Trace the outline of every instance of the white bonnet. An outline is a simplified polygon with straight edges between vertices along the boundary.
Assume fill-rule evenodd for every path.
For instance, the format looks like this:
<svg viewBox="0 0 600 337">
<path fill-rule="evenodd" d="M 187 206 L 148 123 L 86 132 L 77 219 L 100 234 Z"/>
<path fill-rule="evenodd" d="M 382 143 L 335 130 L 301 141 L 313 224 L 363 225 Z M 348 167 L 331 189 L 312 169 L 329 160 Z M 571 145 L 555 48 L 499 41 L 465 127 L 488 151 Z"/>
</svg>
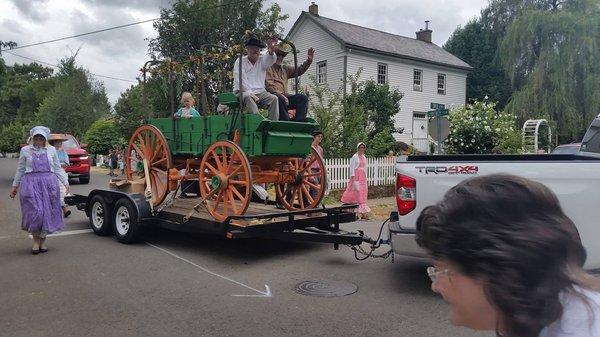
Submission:
<svg viewBox="0 0 600 337">
<path fill-rule="evenodd" d="M 34 126 L 30 131 L 30 137 L 32 137 L 32 138 L 36 135 L 41 135 L 48 141 L 50 134 L 50 129 L 44 126 Z"/>
</svg>

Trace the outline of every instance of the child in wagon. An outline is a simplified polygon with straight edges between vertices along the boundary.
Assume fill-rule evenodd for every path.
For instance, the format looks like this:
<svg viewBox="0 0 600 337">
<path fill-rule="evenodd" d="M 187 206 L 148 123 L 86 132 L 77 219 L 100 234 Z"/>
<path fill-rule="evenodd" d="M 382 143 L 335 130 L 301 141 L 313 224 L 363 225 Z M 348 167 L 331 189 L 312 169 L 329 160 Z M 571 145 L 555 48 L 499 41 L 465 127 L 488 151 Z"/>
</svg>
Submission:
<svg viewBox="0 0 600 337">
<path fill-rule="evenodd" d="M 184 106 L 177 111 L 174 115 L 175 118 L 183 118 L 200 117 L 200 113 L 193 107 L 195 103 L 194 99 L 191 93 L 187 92 L 183 92 L 181 99 L 181 102 Z"/>
</svg>

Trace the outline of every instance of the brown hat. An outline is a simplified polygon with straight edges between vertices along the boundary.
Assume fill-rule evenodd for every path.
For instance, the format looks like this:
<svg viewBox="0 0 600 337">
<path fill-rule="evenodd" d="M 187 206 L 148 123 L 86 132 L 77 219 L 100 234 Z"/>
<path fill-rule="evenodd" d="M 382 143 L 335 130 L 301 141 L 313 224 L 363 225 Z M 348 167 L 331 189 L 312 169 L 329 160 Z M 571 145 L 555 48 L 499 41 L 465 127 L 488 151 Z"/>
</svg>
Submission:
<svg viewBox="0 0 600 337">
<path fill-rule="evenodd" d="M 48 141 L 50 142 L 57 141 L 64 141 L 70 139 L 64 134 L 50 134 Z"/>
</svg>

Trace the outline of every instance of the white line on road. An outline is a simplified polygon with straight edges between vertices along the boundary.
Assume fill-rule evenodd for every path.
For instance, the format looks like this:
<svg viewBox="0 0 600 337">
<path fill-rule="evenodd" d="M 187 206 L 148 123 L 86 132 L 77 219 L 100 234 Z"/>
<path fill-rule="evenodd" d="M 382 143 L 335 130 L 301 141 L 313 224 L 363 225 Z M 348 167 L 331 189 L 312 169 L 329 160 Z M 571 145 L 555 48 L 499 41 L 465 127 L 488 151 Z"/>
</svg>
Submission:
<svg viewBox="0 0 600 337">
<path fill-rule="evenodd" d="M 65 236 L 73 235 L 82 234 L 88 233 L 94 231 L 91 229 L 84 229 L 82 230 L 76 230 L 61 232 L 47 235 L 48 237 Z M 22 238 L 22 236 L 18 236 L 17 235 L 13 236 L 0 236 L 0 240 L 5 239 L 15 239 Z M 29 238 L 33 238 L 31 234 L 28 234 Z"/>
<path fill-rule="evenodd" d="M 91 229 L 84 229 L 80 230 L 75 230 L 60 232 L 52 234 L 48 234 L 47 237 L 52 237 L 65 236 L 83 234 L 93 232 L 93 230 Z M 33 236 L 29 235 L 30 238 L 33 238 L 31 237 Z"/>
<path fill-rule="evenodd" d="M 218 274 L 207 269 L 195 263 L 177 255 L 167 250 L 152 244 L 145 242 L 150 246 L 162 251 L 176 258 L 194 266 L 203 271 L 214 276 L 218 277 L 241 286 L 259 293 L 255 295 L 231 295 L 238 297 L 273 297 L 269 286 L 265 284 L 265 291 L 261 291 L 254 288 L 232 279 Z"/>
</svg>

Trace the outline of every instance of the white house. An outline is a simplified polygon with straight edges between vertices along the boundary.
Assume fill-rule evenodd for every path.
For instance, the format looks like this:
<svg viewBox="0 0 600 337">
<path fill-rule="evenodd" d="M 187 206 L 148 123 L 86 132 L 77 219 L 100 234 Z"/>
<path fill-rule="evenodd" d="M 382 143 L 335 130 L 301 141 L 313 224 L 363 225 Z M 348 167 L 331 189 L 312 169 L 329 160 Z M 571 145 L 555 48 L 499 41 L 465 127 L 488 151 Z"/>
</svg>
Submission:
<svg viewBox="0 0 600 337">
<path fill-rule="evenodd" d="M 303 60 L 307 49 L 312 47 L 316 50 L 313 64 L 307 75 L 314 75 L 318 82 L 325 83 L 333 90 L 338 90 L 341 86 L 345 91 L 350 90 L 349 85 L 345 83 L 347 75 L 354 75 L 362 68 L 360 80 L 372 79 L 378 83 L 387 83 L 404 94 L 399 112 L 395 117 L 395 127 L 404 132 L 393 135 L 397 140 L 414 144 L 420 151 L 428 151 L 429 145 L 427 112 L 432 102 L 450 107 L 466 104 L 466 78 L 471 66 L 445 50 L 431 42 L 432 30 L 427 26 L 416 33 L 416 39 L 392 34 L 331 19 L 319 15 L 317 6 L 314 2 L 307 13 L 303 11 L 292 27 L 287 37 L 301 52 L 299 63 Z M 303 79 L 303 86 L 308 81 Z"/>
</svg>

